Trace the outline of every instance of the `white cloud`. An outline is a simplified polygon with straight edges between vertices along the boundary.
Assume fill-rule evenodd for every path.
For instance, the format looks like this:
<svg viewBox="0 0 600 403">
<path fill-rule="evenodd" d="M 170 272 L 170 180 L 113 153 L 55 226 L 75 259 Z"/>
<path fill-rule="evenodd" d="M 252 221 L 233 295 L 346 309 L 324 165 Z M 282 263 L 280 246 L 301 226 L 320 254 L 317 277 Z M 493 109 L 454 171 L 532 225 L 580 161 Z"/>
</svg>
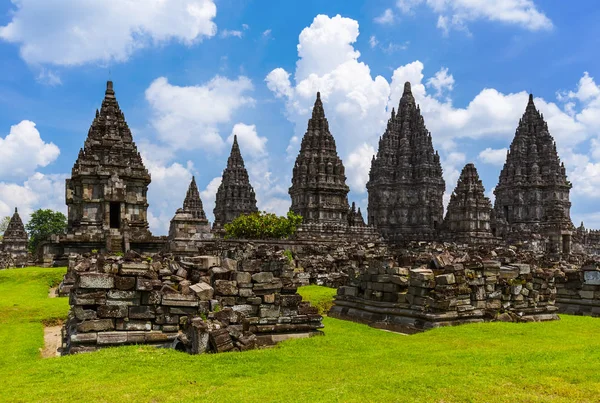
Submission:
<svg viewBox="0 0 600 403">
<path fill-rule="evenodd" d="M 62 80 L 58 74 L 50 70 L 45 68 L 41 68 L 36 80 L 37 81 L 42 84 L 54 87 L 62 84 Z"/>
<path fill-rule="evenodd" d="M 266 38 L 270 38 L 272 34 L 272 29 L 268 29 L 264 31 L 263 30 L 262 36 Z"/>
<path fill-rule="evenodd" d="M 508 149 L 507 148 L 495 149 L 489 147 L 479 153 L 478 157 L 482 162 L 493 165 L 499 166 L 503 166 L 505 162 Z"/>
<path fill-rule="evenodd" d="M 0 217 L 12 215 L 16 206 L 22 219 L 27 224 L 31 213 L 40 208 L 60 211 L 66 214 L 67 210 L 64 197 L 65 187 L 65 179 L 70 175 L 64 174 L 53 174 L 47 175 L 38 172 L 34 173 L 21 184 L 17 183 L 4 182 L 0 182 Z"/>
<path fill-rule="evenodd" d="M 136 50 L 155 44 L 173 40 L 189 45 L 199 42 L 216 34 L 216 26 L 213 20 L 216 15 L 216 6 L 213 0 L 179 0 L 175 1 L 153 0 L 125 0 L 117 1 L 95 0 L 12 0 L 16 8 L 12 15 L 12 20 L 5 26 L 0 26 L 0 39 L 19 45 L 21 57 L 30 64 L 78 65 L 90 62 L 126 61 Z"/>
<path fill-rule="evenodd" d="M 448 74 L 448 68 L 442 67 L 435 75 L 427 80 L 427 86 L 432 87 L 436 90 L 436 95 L 437 97 L 441 96 L 444 91 L 452 91 L 455 81 L 452 74 Z"/>
<path fill-rule="evenodd" d="M 23 178 L 32 175 L 38 167 L 44 167 L 55 161 L 60 153 L 59 147 L 52 143 L 47 143 L 43 141 L 37 128 L 35 122 L 24 120 L 16 125 L 12 125 L 9 133 L 5 138 L 0 137 L 0 177 L 7 178 Z"/>
<path fill-rule="evenodd" d="M 249 79 L 242 76 L 234 80 L 217 76 L 206 84 L 195 86 L 178 86 L 170 84 L 164 76 L 153 81 L 145 93 L 146 98 L 153 110 L 152 124 L 157 131 L 159 139 L 174 149 L 191 149 L 202 148 L 210 150 L 219 150 L 223 147 L 224 143 L 219 133 L 219 125 L 230 121 L 234 113 L 242 107 L 255 105 L 254 99 L 245 94 L 253 89 L 253 85 Z"/>
<path fill-rule="evenodd" d="M 393 12 L 392 9 L 388 8 L 379 16 L 373 19 L 375 23 L 384 25 L 387 24 L 392 24 L 394 21 L 395 17 Z"/>
<path fill-rule="evenodd" d="M 238 30 L 228 30 L 226 29 L 220 32 L 222 33 L 219 35 L 223 38 L 232 37 L 242 38 L 243 34 L 243 32 Z"/>
<path fill-rule="evenodd" d="M 215 206 L 216 194 L 222 180 L 221 175 L 212 179 L 207 185 L 205 189 L 200 191 L 201 198 L 203 203 L 204 210 L 207 217 L 211 223 L 214 222 L 214 216 L 213 211 Z"/>
<path fill-rule="evenodd" d="M 358 146 L 354 151 L 350 153 L 345 161 L 346 172 L 347 176 L 347 181 L 352 188 L 355 189 L 357 193 L 365 193 L 366 191 L 365 185 L 369 177 L 368 175 L 370 170 L 372 157 L 376 154 L 376 151 L 372 145 L 365 143 Z"/>
<path fill-rule="evenodd" d="M 371 35 L 369 39 L 369 44 L 371 48 L 375 48 L 378 44 L 379 43 L 375 36 L 376 35 Z"/>
<path fill-rule="evenodd" d="M 438 15 L 437 26 L 447 34 L 450 29 L 467 30 L 466 23 L 478 20 L 484 20 L 516 25 L 531 31 L 548 30 L 553 28 L 552 22 L 543 12 L 538 9 L 533 0 L 413 0 L 397 0 L 397 7 L 404 13 L 413 13 L 416 7 L 422 4 L 427 5 L 432 11 Z"/>
<path fill-rule="evenodd" d="M 233 128 L 231 134 L 227 139 L 230 144 L 232 144 L 234 135 L 237 135 L 237 137 L 240 148 L 254 157 L 266 156 L 266 148 L 267 138 L 258 136 L 255 125 L 248 125 L 241 123 L 236 123 Z"/>
</svg>

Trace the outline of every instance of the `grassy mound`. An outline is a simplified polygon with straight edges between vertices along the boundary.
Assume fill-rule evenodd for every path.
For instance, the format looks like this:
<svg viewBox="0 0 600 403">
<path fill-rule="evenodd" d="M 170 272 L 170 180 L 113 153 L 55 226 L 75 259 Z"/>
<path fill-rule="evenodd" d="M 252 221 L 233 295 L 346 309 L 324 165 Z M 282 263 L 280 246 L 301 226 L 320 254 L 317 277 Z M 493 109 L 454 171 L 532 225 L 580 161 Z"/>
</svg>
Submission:
<svg viewBox="0 0 600 403">
<path fill-rule="evenodd" d="M 193 356 L 169 350 L 135 346 L 106 349 L 97 353 L 57 358 L 41 359 L 39 353 L 43 340 L 42 321 L 66 316 L 69 304 L 65 298 L 47 299 L 48 287 L 59 280 L 65 270 L 32 268 L 0 271 L 0 366 L 1 375 L 0 401 L 22 402 L 37 401 L 117 401 L 140 402 L 201 401 L 236 402 L 345 401 L 520 402 L 565 402 L 598 401 L 600 392 L 600 319 L 566 316 L 556 322 L 524 324 L 489 323 L 439 329 L 411 336 L 399 335 L 332 318 L 324 318 L 326 336 L 285 342 L 275 348 L 239 353 Z M 333 290 L 308 287 L 300 291 L 307 299 L 315 298 L 317 305 L 324 306 Z"/>
</svg>

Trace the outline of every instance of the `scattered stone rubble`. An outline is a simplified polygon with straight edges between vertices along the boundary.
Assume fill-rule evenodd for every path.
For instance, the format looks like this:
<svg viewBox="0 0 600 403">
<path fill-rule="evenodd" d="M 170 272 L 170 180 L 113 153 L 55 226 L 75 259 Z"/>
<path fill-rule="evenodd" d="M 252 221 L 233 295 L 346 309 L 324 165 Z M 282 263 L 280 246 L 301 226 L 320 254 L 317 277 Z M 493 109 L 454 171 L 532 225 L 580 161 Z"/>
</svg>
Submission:
<svg viewBox="0 0 600 403">
<path fill-rule="evenodd" d="M 266 260 L 248 259 L 238 261 L 210 256 L 201 256 L 179 259 L 169 255 L 158 255 L 145 260 L 129 252 L 124 258 L 112 256 L 76 257 L 71 259 L 65 281 L 71 283 L 70 296 L 71 310 L 63 331 L 64 339 L 63 354 L 93 351 L 104 347 L 128 344 L 144 344 L 169 346 L 195 354 L 209 352 L 242 351 L 265 345 L 271 345 L 291 337 L 307 337 L 320 333 L 322 316 L 296 293 L 297 286 L 283 259 Z"/>
</svg>

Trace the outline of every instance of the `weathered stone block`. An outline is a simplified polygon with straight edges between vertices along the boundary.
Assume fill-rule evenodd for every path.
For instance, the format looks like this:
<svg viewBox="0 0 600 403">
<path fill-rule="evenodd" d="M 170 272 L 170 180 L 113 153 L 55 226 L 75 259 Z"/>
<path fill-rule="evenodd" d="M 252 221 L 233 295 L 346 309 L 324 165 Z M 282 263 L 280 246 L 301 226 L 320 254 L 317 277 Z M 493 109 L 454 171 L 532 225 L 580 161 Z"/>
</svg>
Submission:
<svg viewBox="0 0 600 403">
<path fill-rule="evenodd" d="M 260 305 L 259 312 L 259 316 L 262 318 L 275 318 L 279 316 L 280 308 L 279 306 L 267 304 L 262 304 L 264 305 Z"/>
<path fill-rule="evenodd" d="M 97 308 L 97 313 L 100 318 L 123 318 L 127 316 L 128 312 L 128 307 L 124 305 L 102 305 Z"/>
<path fill-rule="evenodd" d="M 190 295 L 178 294 L 164 294 L 162 300 L 162 305 L 166 306 L 181 307 L 197 307 L 199 302 L 198 297 L 194 294 Z"/>
<path fill-rule="evenodd" d="M 104 332 L 98 333 L 97 341 L 98 345 L 114 345 L 123 344 L 127 343 L 127 332 L 120 332 L 116 331 L 114 332 Z"/>
<path fill-rule="evenodd" d="M 600 285 L 600 271 L 585 271 L 584 274 L 584 278 L 585 284 L 590 285 Z"/>
<path fill-rule="evenodd" d="M 239 285 L 242 284 L 247 284 L 252 282 L 252 276 L 250 273 L 244 272 L 237 272 L 235 275 L 237 284 Z"/>
<path fill-rule="evenodd" d="M 190 290 L 194 292 L 200 301 L 208 301 L 212 299 L 214 295 L 214 289 L 209 284 L 202 282 L 190 286 Z"/>
<path fill-rule="evenodd" d="M 143 306 L 130 306 L 128 310 L 128 315 L 130 319 L 154 319 L 156 316 L 156 312 L 153 306 L 147 306 L 141 305 Z"/>
<path fill-rule="evenodd" d="M 139 277 L 136 280 L 136 290 L 141 291 L 149 291 L 153 290 L 153 281 L 150 279 Z"/>
<path fill-rule="evenodd" d="M 274 278 L 273 273 L 269 272 L 260 272 L 252 275 L 252 280 L 257 283 L 270 283 Z"/>
<path fill-rule="evenodd" d="M 119 274 L 125 276 L 143 276 L 149 273 L 150 267 L 147 262 L 124 262 L 120 265 Z"/>
<path fill-rule="evenodd" d="M 135 277 L 129 277 L 115 276 L 115 288 L 119 290 L 131 290 L 135 288 L 135 284 L 136 280 Z"/>
<path fill-rule="evenodd" d="M 217 295 L 221 295 L 225 296 L 232 295 L 238 295 L 237 282 L 233 281 L 221 280 L 216 280 L 214 284 L 214 288 Z"/>
<path fill-rule="evenodd" d="M 88 272 L 79 274 L 78 285 L 79 288 L 90 289 L 109 289 L 114 288 L 114 278 L 112 275 L 103 273 L 86 273 Z"/>
<path fill-rule="evenodd" d="M 435 276 L 435 280 L 438 285 L 451 285 L 456 283 L 455 275 L 452 273 L 448 273 L 450 274 L 446 274 Z"/>
<path fill-rule="evenodd" d="M 88 320 L 81 323 L 77 325 L 77 331 L 83 333 L 92 332 L 96 332 L 109 330 L 113 330 L 115 328 L 114 319 L 100 319 L 98 320 Z"/>
</svg>

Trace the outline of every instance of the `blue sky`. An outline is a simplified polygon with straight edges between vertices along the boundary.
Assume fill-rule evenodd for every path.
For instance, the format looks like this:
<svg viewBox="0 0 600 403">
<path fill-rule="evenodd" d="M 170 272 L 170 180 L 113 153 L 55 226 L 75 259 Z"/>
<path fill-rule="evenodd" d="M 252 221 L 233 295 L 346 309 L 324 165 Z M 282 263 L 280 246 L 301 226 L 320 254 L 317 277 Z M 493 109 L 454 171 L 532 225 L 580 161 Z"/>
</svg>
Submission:
<svg viewBox="0 0 600 403">
<path fill-rule="evenodd" d="M 284 213 L 289 206 L 290 173 L 317 89 L 321 91 L 327 116 L 347 171 L 351 199 L 366 209 L 366 180 L 371 159 L 392 107 L 397 105 L 404 81 L 410 80 L 436 147 L 442 157 L 448 196 L 464 164 L 475 162 L 490 198 L 518 122 L 526 106 L 528 91 L 534 92 L 537 107 L 544 113 L 574 187 L 571 193 L 573 222 L 600 229 L 600 88 L 593 79 L 599 76 L 600 4 L 593 0 L 579 0 L 576 7 L 552 0 L 404 0 L 339 1 L 159 0 L 86 1 L 68 0 L 2 0 L 0 4 L 0 215 L 8 215 L 16 205 L 26 216 L 38 207 L 64 210 L 64 184 L 102 98 L 107 78 L 114 80 L 116 95 L 153 178 L 149 194 L 151 229 L 157 234 L 165 234 L 171 217 L 182 202 L 191 175 L 196 175 L 207 213 L 211 218 L 214 198 L 229 151 L 232 134 L 237 134 L 262 209 Z"/>
</svg>

